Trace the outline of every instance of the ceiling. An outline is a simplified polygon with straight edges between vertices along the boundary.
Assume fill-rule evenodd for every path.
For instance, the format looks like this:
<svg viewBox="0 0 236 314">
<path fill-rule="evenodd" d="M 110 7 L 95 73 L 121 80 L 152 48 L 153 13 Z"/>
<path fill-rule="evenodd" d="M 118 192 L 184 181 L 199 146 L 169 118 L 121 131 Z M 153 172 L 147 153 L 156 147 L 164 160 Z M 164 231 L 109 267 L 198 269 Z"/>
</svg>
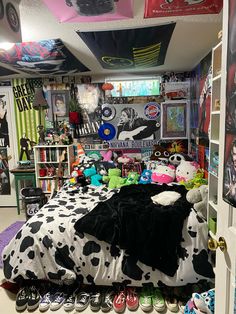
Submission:
<svg viewBox="0 0 236 314">
<path fill-rule="evenodd" d="M 111 70 L 103 69 L 100 64 L 82 40 L 76 33 L 76 31 L 87 31 L 110 30 L 150 26 L 159 25 L 168 22 L 173 21 L 177 22 L 176 26 L 169 45 L 164 65 L 143 70 L 123 70 L 122 75 L 132 75 L 157 74 L 166 71 L 187 71 L 193 69 L 218 41 L 217 34 L 221 30 L 222 14 L 189 16 L 162 18 L 143 19 L 144 5 L 145 0 L 134 0 L 134 18 L 125 20 L 105 22 L 89 23 L 59 23 L 42 1 L 21 0 L 20 7 L 20 12 L 22 35 L 22 41 L 36 41 L 46 39 L 53 39 L 60 38 L 74 55 L 86 66 L 92 70 L 89 72 L 83 72 L 83 75 L 90 75 L 96 80 L 102 80 L 108 77 L 121 75 L 119 70 Z"/>
</svg>

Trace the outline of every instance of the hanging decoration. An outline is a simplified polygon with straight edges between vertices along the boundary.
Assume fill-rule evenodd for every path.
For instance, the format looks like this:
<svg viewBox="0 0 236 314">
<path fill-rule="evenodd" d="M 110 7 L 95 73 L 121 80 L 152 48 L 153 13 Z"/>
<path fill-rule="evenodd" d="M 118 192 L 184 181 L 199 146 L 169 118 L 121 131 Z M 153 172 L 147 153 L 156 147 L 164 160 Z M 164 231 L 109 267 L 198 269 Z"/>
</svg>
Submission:
<svg viewBox="0 0 236 314">
<path fill-rule="evenodd" d="M 52 39 L 50 40 L 44 40 L 37 42 L 31 42 L 17 43 L 13 45 L 13 47 L 7 50 L 1 49 L 0 52 L 0 62 L 4 63 L 11 66 L 15 69 L 29 74 L 46 75 L 55 75 L 53 74 L 62 75 L 68 75 L 80 72 L 89 71 L 89 69 L 80 62 L 66 47 L 63 42 L 59 39 Z"/>
<path fill-rule="evenodd" d="M 133 16 L 133 0 L 81 0 L 56 0 L 43 0 L 47 6 L 60 22 L 71 22 L 75 23 L 90 22 L 98 22 L 105 21 L 120 20 L 134 17 Z"/>
<path fill-rule="evenodd" d="M 206 14 L 218 14 L 221 10 L 223 6 L 223 0 L 145 0 L 145 7 L 144 18 L 154 18 L 158 17 L 177 16 L 193 15 Z"/>
<path fill-rule="evenodd" d="M 89 32 L 77 32 L 101 64 L 103 68 L 108 69 L 117 69 L 117 70 L 133 68 L 146 68 L 158 66 L 164 64 L 166 54 L 170 40 L 176 24 L 174 23 L 170 23 L 165 25 L 144 28 L 120 30 L 109 31 Z"/>
</svg>

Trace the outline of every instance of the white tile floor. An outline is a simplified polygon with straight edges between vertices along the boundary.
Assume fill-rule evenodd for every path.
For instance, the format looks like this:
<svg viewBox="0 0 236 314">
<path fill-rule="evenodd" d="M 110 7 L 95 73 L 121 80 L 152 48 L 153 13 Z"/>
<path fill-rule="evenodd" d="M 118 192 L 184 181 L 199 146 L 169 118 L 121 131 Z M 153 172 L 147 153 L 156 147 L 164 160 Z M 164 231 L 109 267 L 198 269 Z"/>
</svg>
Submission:
<svg viewBox="0 0 236 314">
<path fill-rule="evenodd" d="M 0 313 L 3 314 L 13 314 L 18 313 L 15 309 L 15 294 L 10 293 L 9 291 L 1 287 L 0 288 Z M 16 208 L 4 208 L 0 207 L 0 232 L 1 232 L 5 229 L 11 224 L 18 220 L 25 220 L 25 217 L 23 213 L 17 216 L 17 212 Z M 144 312 L 139 308 L 134 312 L 132 312 L 126 309 L 124 313 L 124 314 L 131 313 L 144 314 Z M 4 280 L 4 277 L 2 269 L 0 267 L 0 280 L 1 284 Z M 88 308 L 84 311 L 80 313 L 87 314 L 93 314 L 96 312 L 93 312 Z M 64 314 L 66 313 L 63 308 L 62 308 L 55 312 L 57 314 Z M 169 314 L 173 313 L 167 310 L 161 313 L 165 314 Z M 31 313 L 37 314 L 42 313 L 38 310 L 37 310 Z M 153 311 L 149 312 L 154 314 L 157 313 L 154 309 Z M 80 312 L 72 311 L 71 314 L 79 313 Z M 115 314 L 115 311 L 111 311 L 108 313 L 112 314 Z M 53 313 L 52 311 L 48 310 L 48 311 L 44 313 Z M 101 314 L 102 312 L 101 311 L 97 312 L 97 313 Z M 27 313 L 28 311 L 27 310 L 22 313 Z"/>
</svg>

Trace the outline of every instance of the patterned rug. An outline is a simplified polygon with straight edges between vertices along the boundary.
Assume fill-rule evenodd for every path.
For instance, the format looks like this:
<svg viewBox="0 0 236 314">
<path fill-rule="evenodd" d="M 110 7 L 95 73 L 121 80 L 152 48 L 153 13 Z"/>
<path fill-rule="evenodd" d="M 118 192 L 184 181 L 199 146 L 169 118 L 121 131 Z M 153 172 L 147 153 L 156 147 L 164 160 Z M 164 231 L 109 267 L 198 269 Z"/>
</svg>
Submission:
<svg viewBox="0 0 236 314">
<path fill-rule="evenodd" d="M 2 256 L 2 252 L 4 248 L 16 234 L 18 232 L 25 222 L 26 221 L 16 221 L 16 222 L 12 224 L 8 227 L 2 232 L 0 234 L 0 268 L 4 267 L 3 266 Z"/>
</svg>

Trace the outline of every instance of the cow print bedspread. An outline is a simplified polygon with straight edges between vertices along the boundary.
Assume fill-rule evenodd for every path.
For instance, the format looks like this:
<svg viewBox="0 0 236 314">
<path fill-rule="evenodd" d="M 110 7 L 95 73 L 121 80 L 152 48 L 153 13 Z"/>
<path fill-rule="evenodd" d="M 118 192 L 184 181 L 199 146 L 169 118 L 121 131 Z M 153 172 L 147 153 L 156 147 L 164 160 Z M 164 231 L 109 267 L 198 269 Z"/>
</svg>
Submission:
<svg viewBox="0 0 236 314">
<path fill-rule="evenodd" d="M 53 282 L 69 284 L 77 280 L 83 283 L 101 285 L 112 285 L 116 283 L 122 283 L 134 286 L 140 286 L 145 283 L 152 283 L 156 286 L 163 283 L 169 286 L 183 285 L 214 277 L 212 267 L 208 260 L 207 245 L 208 236 L 207 224 L 192 210 L 183 227 L 182 256 L 179 260 L 179 267 L 174 277 L 170 277 L 159 271 L 143 264 L 127 255 L 125 251 L 101 241 L 89 235 L 76 232 L 74 228 L 74 223 L 95 207 L 97 203 L 108 199 L 116 192 L 105 187 L 90 187 L 87 193 L 81 191 L 72 197 L 65 188 L 53 199 L 48 202 L 41 210 L 25 223 L 22 228 L 3 251 L 4 274 L 6 279 L 13 282 L 19 282 L 25 279 L 45 279 Z M 158 251 L 158 242 L 162 239 L 157 239 L 156 247 L 152 249 Z"/>
</svg>

